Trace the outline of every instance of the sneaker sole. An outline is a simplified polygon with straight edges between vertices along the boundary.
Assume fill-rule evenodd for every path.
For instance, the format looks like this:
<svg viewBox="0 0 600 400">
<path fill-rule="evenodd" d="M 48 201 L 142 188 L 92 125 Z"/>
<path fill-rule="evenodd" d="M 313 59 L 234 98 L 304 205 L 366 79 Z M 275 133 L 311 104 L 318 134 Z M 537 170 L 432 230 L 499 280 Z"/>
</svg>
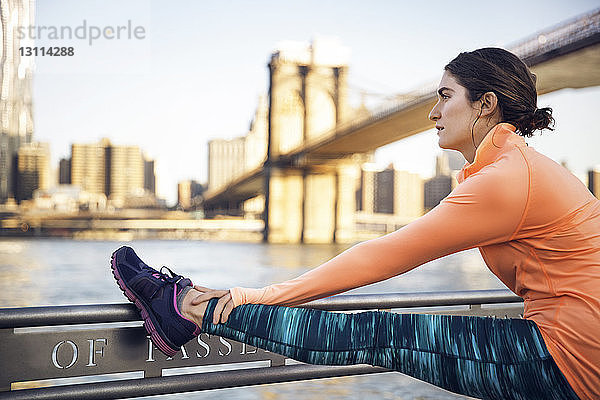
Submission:
<svg viewBox="0 0 600 400">
<path fill-rule="evenodd" d="M 151 315 L 151 311 L 149 312 L 143 302 L 139 300 L 136 296 L 127 286 L 125 282 L 121 277 L 116 266 L 115 254 L 118 250 L 111 255 L 111 269 L 114 277 L 119 287 L 127 298 L 139 309 L 144 322 L 144 326 L 146 330 L 150 335 L 151 340 L 162 352 L 171 357 L 175 355 L 180 349 L 172 346 L 165 341 L 164 337 L 166 337 L 158 325 L 158 323 L 153 322 Z"/>
</svg>

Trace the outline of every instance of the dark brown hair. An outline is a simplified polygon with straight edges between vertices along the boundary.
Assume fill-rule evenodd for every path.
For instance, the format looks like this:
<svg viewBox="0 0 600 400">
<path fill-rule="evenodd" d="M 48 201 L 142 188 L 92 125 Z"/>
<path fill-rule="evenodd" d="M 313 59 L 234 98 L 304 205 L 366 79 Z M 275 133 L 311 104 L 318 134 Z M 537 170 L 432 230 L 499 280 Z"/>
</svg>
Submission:
<svg viewBox="0 0 600 400">
<path fill-rule="evenodd" d="M 469 52 L 463 52 L 445 66 L 445 70 L 451 73 L 460 84 L 467 89 L 471 102 L 478 101 L 485 92 L 493 92 L 497 96 L 501 114 L 501 122 L 506 122 L 514 125 L 522 136 L 530 137 L 535 130 L 549 129 L 553 131 L 554 119 L 552 115 L 552 109 L 548 107 L 537 109 L 536 77 L 529 69 L 522 60 L 510 52 L 499 48 L 482 48 Z"/>
</svg>

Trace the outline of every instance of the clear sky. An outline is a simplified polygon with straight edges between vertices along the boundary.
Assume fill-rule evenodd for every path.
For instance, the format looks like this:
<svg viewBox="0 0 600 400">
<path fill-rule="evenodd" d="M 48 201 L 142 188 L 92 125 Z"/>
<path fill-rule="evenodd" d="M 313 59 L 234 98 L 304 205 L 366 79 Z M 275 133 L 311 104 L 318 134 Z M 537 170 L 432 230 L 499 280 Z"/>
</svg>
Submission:
<svg viewBox="0 0 600 400">
<path fill-rule="evenodd" d="M 355 95 L 361 89 L 384 94 L 400 93 L 440 79 L 444 65 L 461 51 L 492 45 L 504 46 L 598 6 L 598 1 L 573 0 L 480 2 L 417 1 L 254 1 L 38 0 L 36 6 L 36 26 L 76 28 L 85 24 L 86 39 L 52 39 L 46 29 L 36 45 L 74 46 L 74 57 L 37 57 L 34 79 L 34 140 L 50 142 L 54 167 L 60 157 L 69 156 L 71 142 L 91 143 L 108 136 L 114 144 L 137 144 L 157 162 L 157 193 L 172 203 L 176 200 L 176 182 L 191 178 L 205 183 L 207 175 L 207 141 L 213 138 L 229 138 L 246 134 L 260 95 L 268 89 L 267 60 L 279 42 L 286 40 L 308 41 L 317 35 L 334 36 L 350 49 L 350 86 Z M 538 106 L 551 106 L 555 109 L 556 131 L 528 142 L 557 161 L 566 161 L 576 173 L 583 174 L 587 168 L 600 163 L 600 128 L 593 122 L 600 105 L 600 88 L 565 90 L 540 97 Z M 393 161 L 401 168 L 431 175 L 434 155 L 439 151 L 435 134 L 427 132 L 380 149 L 375 159 L 381 166 Z M 115 33 L 120 25 L 122 38 L 90 40 L 91 27 L 112 28 Z M 132 30 L 139 27 L 137 39 Z"/>
</svg>

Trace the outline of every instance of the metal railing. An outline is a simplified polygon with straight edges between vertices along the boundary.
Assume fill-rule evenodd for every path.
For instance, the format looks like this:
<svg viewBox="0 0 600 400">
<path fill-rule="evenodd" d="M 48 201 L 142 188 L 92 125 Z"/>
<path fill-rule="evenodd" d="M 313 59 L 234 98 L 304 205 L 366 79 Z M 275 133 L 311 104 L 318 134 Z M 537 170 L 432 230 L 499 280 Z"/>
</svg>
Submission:
<svg viewBox="0 0 600 400">
<path fill-rule="evenodd" d="M 67 398 L 90 399 L 122 398 L 236 387 L 323 378 L 387 372 L 384 368 L 362 365 L 340 366 L 327 366 L 292 364 L 282 356 L 227 339 L 203 334 L 187 344 L 173 357 L 166 357 L 153 346 L 141 324 L 139 314 L 132 304 L 86 305 L 0 309 L 0 399 L 62 399 Z M 522 299 L 506 290 L 486 290 L 482 291 L 360 295 L 341 295 L 308 303 L 304 307 L 334 311 L 397 309 L 407 312 L 434 313 L 507 317 L 518 317 L 523 313 Z M 79 377 L 92 378 L 107 374 L 141 372 L 144 377 L 135 379 L 109 380 L 92 383 L 71 384 L 62 386 L 34 387 L 51 384 L 53 379 Z M 168 376 L 174 369 L 183 367 L 212 368 L 212 371 Z M 447 308 L 462 305 L 461 309 Z M 221 371 L 224 365 L 230 370 Z"/>
</svg>

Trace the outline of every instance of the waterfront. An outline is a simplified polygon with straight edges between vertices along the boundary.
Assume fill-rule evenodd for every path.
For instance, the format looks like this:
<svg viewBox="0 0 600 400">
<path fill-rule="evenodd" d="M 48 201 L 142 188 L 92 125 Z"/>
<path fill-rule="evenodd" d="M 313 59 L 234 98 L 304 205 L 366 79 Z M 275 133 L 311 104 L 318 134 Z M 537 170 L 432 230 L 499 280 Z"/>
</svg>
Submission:
<svg viewBox="0 0 600 400">
<path fill-rule="evenodd" d="M 123 244 L 131 244 L 145 261 L 155 266 L 167 265 L 179 273 L 192 277 L 195 283 L 216 288 L 223 288 L 239 285 L 256 287 L 294 277 L 334 256 L 349 246 L 342 245 L 289 245 L 188 241 L 137 241 L 126 243 L 103 241 L 79 241 L 60 239 L 13 239 L 0 241 L 0 307 L 77 304 L 120 303 L 126 301 L 115 284 L 108 267 L 110 253 Z M 176 398 L 211 399 L 216 398 L 239 399 L 313 399 L 317 398 L 340 399 L 363 397 L 390 399 L 464 399 L 397 373 L 385 373 L 376 375 L 330 379 L 175 395 Z M 351 291 L 357 293 L 411 292 L 457 290 L 494 289 L 505 287 L 487 270 L 477 250 L 471 250 L 428 263 L 400 277 Z"/>
</svg>

